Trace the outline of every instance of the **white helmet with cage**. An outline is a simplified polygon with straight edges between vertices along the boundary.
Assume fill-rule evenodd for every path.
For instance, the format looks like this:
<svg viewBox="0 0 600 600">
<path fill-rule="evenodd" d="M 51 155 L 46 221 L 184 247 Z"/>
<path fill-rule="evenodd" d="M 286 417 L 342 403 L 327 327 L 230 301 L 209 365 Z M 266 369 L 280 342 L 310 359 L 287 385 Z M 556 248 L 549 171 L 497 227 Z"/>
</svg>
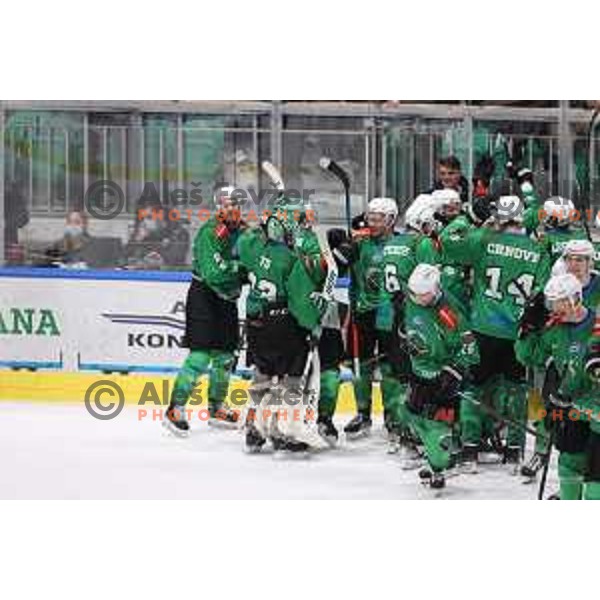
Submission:
<svg viewBox="0 0 600 600">
<path fill-rule="evenodd" d="M 569 199 L 558 196 L 548 198 L 543 204 L 544 222 L 548 227 L 564 227 L 569 224 L 569 221 L 572 217 L 575 207 L 572 201 Z"/>
</svg>

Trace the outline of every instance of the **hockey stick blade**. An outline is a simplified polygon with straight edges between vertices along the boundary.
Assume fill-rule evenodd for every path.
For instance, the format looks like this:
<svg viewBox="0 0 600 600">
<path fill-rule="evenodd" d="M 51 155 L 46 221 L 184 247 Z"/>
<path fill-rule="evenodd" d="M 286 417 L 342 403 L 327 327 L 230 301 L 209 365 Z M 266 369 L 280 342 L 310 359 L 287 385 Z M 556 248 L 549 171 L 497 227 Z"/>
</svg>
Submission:
<svg viewBox="0 0 600 600">
<path fill-rule="evenodd" d="M 264 173 L 268 176 L 270 180 L 277 190 L 281 192 L 285 191 L 285 185 L 282 178 L 281 174 L 277 168 L 271 162 L 264 160 L 261 165 Z"/>
<path fill-rule="evenodd" d="M 322 169 L 330 172 L 337 178 L 341 181 L 345 188 L 348 188 L 350 184 L 349 176 L 347 172 L 334 161 L 328 157 L 322 157 L 319 162 L 319 164 Z"/>
</svg>

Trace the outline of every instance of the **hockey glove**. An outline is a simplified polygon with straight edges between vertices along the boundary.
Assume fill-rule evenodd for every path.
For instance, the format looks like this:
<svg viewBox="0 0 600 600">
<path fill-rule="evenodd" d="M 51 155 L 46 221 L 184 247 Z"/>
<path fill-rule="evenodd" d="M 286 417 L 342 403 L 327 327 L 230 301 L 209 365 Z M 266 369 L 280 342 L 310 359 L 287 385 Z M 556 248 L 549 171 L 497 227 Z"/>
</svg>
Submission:
<svg viewBox="0 0 600 600">
<path fill-rule="evenodd" d="M 329 245 L 332 250 L 336 249 L 348 242 L 348 236 L 347 232 L 343 229 L 339 228 L 332 228 L 327 231 L 327 240 Z"/>
<path fill-rule="evenodd" d="M 443 367 L 442 371 L 438 378 L 439 390 L 439 394 L 441 398 L 451 398 L 457 394 L 464 379 L 464 373 L 456 367 L 452 365 L 448 365 Z"/>
<path fill-rule="evenodd" d="M 485 223 L 496 211 L 496 206 L 494 201 L 488 197 L 485 196 L 481 197 L 474 197 L 471 203 L 470 211 L 471 213 L 471 218 L 478 223 Z"/>
<path fill-rule="evenodd" d="M 542 330 L 549 316 L 548 310 L 545 305 L 543 292 L 541 291 L 528 300 L 520 321 L 519 332 L 519 340 L 533 333 L 538 332 Z"/>
</svg>

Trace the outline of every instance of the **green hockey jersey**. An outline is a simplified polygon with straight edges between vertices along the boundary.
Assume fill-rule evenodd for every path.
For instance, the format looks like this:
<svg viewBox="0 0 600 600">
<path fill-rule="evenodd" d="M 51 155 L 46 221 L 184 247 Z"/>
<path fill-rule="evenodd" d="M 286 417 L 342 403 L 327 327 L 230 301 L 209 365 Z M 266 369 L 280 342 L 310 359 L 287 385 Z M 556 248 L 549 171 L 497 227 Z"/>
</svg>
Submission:
<svg viewBox="0 0 600 600">
<path fill-rule="evenodd" d="M 406 232 L 396 232 L 388 236 L 377 238 L 363 238 L 353 244 L 353 256 L 351 260 L 352 284 L 350 296 L 356 311 L 360 313 L 376 310 L 376 329 L 390 331 L 398 319 L 396 300 L 399 291 L 406 295 L 407 281 L 417 263 L 415 254 L 422 237 Z"/>
<path fill-rule="evenodd" d="M 540 234 L 540 239 L 545 246 L 550 256 L 551 262 L 554 263 L 561 255 L 567 243 L 572 240 L 583 240 L 587 239 L 585 232 L 578 228 L 567 227 L 567 228 L 546 229 Z"/>
<path fill-rule="evenodd" d="M 405 315 L 405 330 L 410 351 L 412 369 L 415 375 L 423 379 L 433 379 L 439 376 L 444 366 L 452 366 L 463 370 L 479 362 L 479 354 L 475 337 L 468 327 L 468 322 L 457 301 L 445 293 L 434 306 L 420 306 L 408 298 L 406 302 Z"/>
<path fill-rule="evenodd" d="M 322 304 L 316 304 L 311 298 L 311 294 L 322 292 L 325 283 L 326 269 L 322 264 L 320 247 L 316 234 L 311 229 L 302 229 L 295 233 L 295 247 L 298 258 L 293 267 L 287 282 L 289 310 L 301 326 L 313 332 L 320 325 L 327 307 Z"/>
<path fill-rule="evenodd" d="M 215 218 L 211 218 L 199 230 L 194 240 L 192 252 L 192 262 L 193 274 L 221 297 L 230 300 L 234 300 L 239 296 L 242 282 L 239 269 L 239 264 L 235 257 L 238 231 L 229 231 L 224 224 Z"/>
<path fill-rule="evenodd" d="M 248 278 L 251 286 L 246 303 L 246 312 L 249 317 L 255 317 L 261 315 L 270 307 L 287 307 L 288 294 L 287 281 L 296 261 L 296 255 L 283 243 L 267 240 L 260 228 L 252 228 L 243 232 L 238 241 L 238 250 L 241 263 L 248 273 Z"/>
<path fill-rule="evenodd" d="M 580 410 L 598 407 L 600 396 L 600 387 L 589 378 L 584 369 L 589 345 L 592 339 L 596 318 L 594 310 L 589 310 L 585 319 L 580 323 L 559 323 L 548 326 L 542 331 L 538 333 L 533 333 L 524 338 L 517 341 L 515 347 L 517 359 L 526 366 L 543 368 L 548 358 L 552 358 L 561 378 L 560 392 L 565 396 L 570 398 Z"/>
<path fill-rule="evenodd" d="M 550 263 L 548 253 L 541 243 L 520 232 L 481 228 L 472 230 L 465 238 L 446 240 L 443 249 L 445 260 L 473 267 L 473 291 L 470 321 L 474 331 L 497 338 L 516 340 L 518 325 L 526 300 L 534 293 L 545 285 L 550 271 Z"/>
</svg>

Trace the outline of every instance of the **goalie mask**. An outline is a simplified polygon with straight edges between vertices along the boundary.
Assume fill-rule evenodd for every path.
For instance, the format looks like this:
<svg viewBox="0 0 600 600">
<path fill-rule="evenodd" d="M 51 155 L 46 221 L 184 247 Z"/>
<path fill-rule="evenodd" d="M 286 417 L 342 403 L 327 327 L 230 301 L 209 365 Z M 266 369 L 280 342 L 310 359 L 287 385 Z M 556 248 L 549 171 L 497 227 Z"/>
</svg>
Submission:
<svg viewBox="0 0 600 600">
<path fill-rule="evenodd" d="M 391 198 L 374 198 L 369 202 L 367 210 L 367 220 L 369 228 L 373 236 L 381 235 L 387 230 L 393 229 L 398 217 L 398 209 L 396 201 Z"/>
<path fill-rule="evenodd" d="M 577 316 L 583 308 L 582 299 L 582 286 L 579 280 L 572 274 L 569 273 L 565 274 L 552 276 L 544 288 L 544 297 L 546 306 L 550 312 L 564 320 L 575 320 Z"/>
<path fill-rule="evenodd" d="M 290 247 L 293 247 L 299 234 L 302 229 L 307 229 L 312 226 L 312 221 L 308 218 L 308 214 L 310 207 L 297 204 L 281 204 L 273 207 L 270 215 L 266 216 L 263 221 L 263 228 L 268 239 L 274 241 L 284 243 Z"/>
<path fill-rule="evenodd" d="M 548 228 L 562 228 L 566 227 L 570 224 L 570 220 L 575 210 L 575 206 L 571 200 L 559 196 L 555 196 L 547 199 L 544 203 L 543 207 L 544 217 L 544 225 Z"/>
<path fill-rule="evenodd" d="M 438 267 L 428 264 L 419 264 L 413 271 L 408 281 L 408 287 L 411 299 L 417 304 L 424 306 L 429 306 L 435 304 L 441 295 L 441 284 L 440 286 L 441 273 Z"/>
</svg>

